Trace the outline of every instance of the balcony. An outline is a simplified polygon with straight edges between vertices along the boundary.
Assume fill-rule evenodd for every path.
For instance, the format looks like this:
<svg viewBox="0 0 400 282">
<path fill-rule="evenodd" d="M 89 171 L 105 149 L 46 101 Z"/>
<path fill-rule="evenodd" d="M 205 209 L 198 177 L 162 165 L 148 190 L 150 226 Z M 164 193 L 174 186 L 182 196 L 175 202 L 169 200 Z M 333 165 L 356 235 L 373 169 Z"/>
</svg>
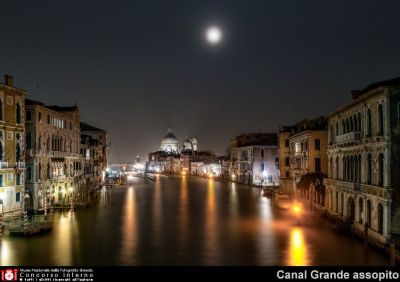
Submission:
<svg viewBox="0 0 400 282">
<path fill-rule="evenodd" d="M 340 135 L 335 137 L 335 140 L 336 144 L 340 145 L 351 144 L 360 144 L 361 140 L 361 132 L 351 132 L 346 134 Z"/>
<path fill-rule="evenodd" d="M 361 183 L 350 182 L 338 180 L 336 180 L 336 187 L 345 189 L 350 190 L 360 190 Z"/>
<path fill-rule="evenodd" d="M 356 191 L 361 190 L 361 188 L 362 184 L 358 183 L 345 181 L 337 179 L 328 178 L 324 178 L 323 180 L 323 184 L 326 186 L 341 188 L 343 189 Z"/>
<path fill-rule="evenodd" d="M 376 196 L 383 198 L 387 198 L 391 197 L 391 189 L 389 189 L 382 187 L 377 186 L 369 184 L 361 184 L 364 193 Z"/>
</svg>

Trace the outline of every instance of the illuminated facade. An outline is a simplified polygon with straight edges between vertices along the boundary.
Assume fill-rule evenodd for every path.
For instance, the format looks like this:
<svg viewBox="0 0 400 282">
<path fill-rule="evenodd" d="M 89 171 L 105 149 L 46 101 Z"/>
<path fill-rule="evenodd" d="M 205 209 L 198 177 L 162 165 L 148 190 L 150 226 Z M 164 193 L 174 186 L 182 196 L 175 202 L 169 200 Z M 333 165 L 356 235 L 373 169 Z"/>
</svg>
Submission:
<svg viewBox="0 0 400 282">
<path fill-rule="evenodd" d="M 366 224 L 368 228 L 368 235 L 376 241 L 384 243 L 391 237 L 391 233 L 400 234 L 400 199 L 399 188 L 400 134 L 400 78 L 391 80 L 375 83 L 360 91 L 353 91 L 353 101 L 335 111 L 329 118 L 329 144 L 328 148 L 329 166 L 329 175 L 324 181 L 327 188 L 327 199 L 328 209 L 330 213 L 352 223 L 353 230 L 363 233 Z"/>
<path fill-rule="evenodd" d="M 26 188 L 30 196 L 29 209 L 40 210 L 44 208 L 46 198 L 51 204 L 68 204 L 77 189 L 81 173 L 77 168 L 80 161 L 80 156 L 79 152 L 80 144 L 80 120 L 79 111 L 76 106 L 69 107 L 47 106 L 40 102 L 26 99 Z"/>
<path fill-rule="evenodd" d="M 255 134 L 248 134 L 237 136 L 231 140 L 231 145 L 229 150 L 230 154 L 231 168 L 231 179 L 240 183 L 267 186 L 274 186 L 279 184 L 279 172 L 276 165 L 276 160 L 278 156 L 278 150 L 277 135 L 274 133 L 270 133 L 264 134 L 259 133 Z"/>
<path fill-rule="evenodd" d="M 326 176 L 328 169 L 328 164 L 326 152 L 328 135 L 327 128 L 327 120 L 323 116 L 312 120 L 304 120 L 289 128 L 290 134 L 288 135 L 289 151 L 289 161 L 290 165 L 289 174 L 292 184 L 292 189 L 291 194 L 296 194 L 298 184 L 304 175 L 315 173 L 320 173 Z M 286 155 L 283 163 L 280 164 L 285 167 L 285 177 L 287 169 L 286 167 L 288 159 Z"/>
<path fill-rule="evenodd" d="M 0 83 L 0 198 L 2 201 L 2 206 L 3 212 L 20 212 L 23 206 L 24 188 L 25 160 L 23 152 L 25 141 L 25 97 L 28 92 L 14 87 L 12 76 L 5 75 L 5 84 Z"/>
</svg>

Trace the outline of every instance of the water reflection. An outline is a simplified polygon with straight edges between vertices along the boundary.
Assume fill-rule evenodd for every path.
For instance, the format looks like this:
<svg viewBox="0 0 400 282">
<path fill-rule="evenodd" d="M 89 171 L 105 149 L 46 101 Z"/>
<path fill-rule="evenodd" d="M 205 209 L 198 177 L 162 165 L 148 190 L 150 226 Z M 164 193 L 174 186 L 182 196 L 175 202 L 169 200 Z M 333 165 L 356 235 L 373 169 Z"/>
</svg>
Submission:
<svg viewBox="0 0 400 282">
<path fill-rule="evenodd" d="M 287 265 L 292 266 L 306 266 L 310 265 L 310 262 L 308 254 L 307 245 L 305 241 L 303 231 L 300 227 L 295 227 L 291 229 L 290 234 L 290 239 Z"/>
<path fill-rule="evenodd" d="M 5 265 L 321 265 L 387 265 L 389 260 L 386 255 L 371 249 L 365 255 L 362 243 L 350 236 L 339 236 L 331 231 L 328 224 L 310 218 L 305 225 L 294 226 L 292 215 L 285 211 L 271 207 L 270 200 L 260 195 L 259 191 L 239 184 L 232 184 L 192 177 L 173 177 L 159 176 L 154 182 L 140 179 L 134 182 L 133 187 L 121 186 L 108 193 L 98 194 L 91 207 L 70 213 L 56 213 L 53 232 L 27 238 L 5 236 L 2 241 L 0 252 L 0 264 Z M 345 254 L 342 249 L 348 250 Z"/>
<path fill-rule="evenodd" d="M 209 179 L 207 187 L 207 196 L 205 214 L 205 226 L 204 228 L 205 232 L 205 236 L 204 241 L 206 254 L 204 258 L 205 260 L 205 264 L 215 264 L 219 246 L 217 240 L 217 232 L 218 234 L 217 225 L 216 203 L 215 194 L 215 184 L 213 179 Z"/>
<path fill-rule="evenodd" d="M 186 252 L 187 242 L 188 244 L 188 239 L 189 219 L 188 221 L 189 214 L 188 205 L 189 207 L 188 192 L 188 186 L 186 176 L 182 177 L 181 184 L 179 192 L 179 211 L 178 209 L 179 217 L 178 222 L 179 234 L 178 232 L 179 238 L 179 254 L 182 255 Z"/>
<path fill-rule="evenodd" d="M 75 214 L 71 210 L 66 212 L 62 212 L 59 216 L 54 218 L 55 222 L 54 224 L 58 226 L 51 232 L 54 232 L 53 248 L 51 248 L 55 251 L 49 254 L 53 256 L 53 260 L 57 262 L 58 265 L 69 265 L 73 264 L 73 249 L 72 251 L 73 243 L 73 237 L 78 241 L 79 235 L 78 227 L 74 223 Z"/>
<path fill-rule="evenodd" d="M 12 257 L 13 259 L 12 253 L 13 253 L 11 249 L 9 248 L 11 247 L 9 242 L 5 240 L 0 240 L 0 265 L 15 265 L 13 262 Z"/>
<path fill-rule="evenodd" d="M 136 263 L 134 255 L 136 250 L 137 240 L 137 226 L 136 210 L 135 206 L 136 204 L 136 200 L 135 191 L 133 187 L 129 187 L 125 199 L 124 212 L 123 216 L 122 227 L 122 243 L 120 252 L 121 264 L 124 265 L 132 265 Z"/>
</svg>

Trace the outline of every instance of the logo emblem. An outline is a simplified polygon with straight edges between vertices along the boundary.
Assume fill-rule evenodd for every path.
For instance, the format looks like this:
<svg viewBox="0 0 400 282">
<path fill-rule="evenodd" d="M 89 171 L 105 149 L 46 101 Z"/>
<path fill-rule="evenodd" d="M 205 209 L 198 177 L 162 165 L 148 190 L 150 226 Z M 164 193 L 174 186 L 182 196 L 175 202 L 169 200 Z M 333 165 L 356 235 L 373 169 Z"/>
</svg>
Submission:
<svg viewBox="0 0 400 282">
<path fill-rule="evenodd" d="M 17 281 L 18 277 L 18 269 L 14 269 L 8 268 L 6 269 L 2 269 L 1 272 L 1 280 L 4 281 Z"/>
</svg>

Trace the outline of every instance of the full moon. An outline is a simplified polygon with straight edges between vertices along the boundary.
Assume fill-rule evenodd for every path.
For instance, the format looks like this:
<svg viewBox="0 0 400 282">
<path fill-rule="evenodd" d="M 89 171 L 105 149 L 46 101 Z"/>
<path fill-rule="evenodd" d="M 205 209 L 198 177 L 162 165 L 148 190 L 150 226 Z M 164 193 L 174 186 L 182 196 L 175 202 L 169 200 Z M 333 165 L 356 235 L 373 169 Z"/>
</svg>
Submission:
<svg viewBox="0 0 400 282">
<path fill-rule="evenodd" d="M 208 42 L 212 44 L 216 44 L 220 42 L 222 38 L 222 34 L 221 30 L 217 27 L 213 26 L 213 27 L 208 28 L 206 32 L 206 38 Z"/>
</svg>

